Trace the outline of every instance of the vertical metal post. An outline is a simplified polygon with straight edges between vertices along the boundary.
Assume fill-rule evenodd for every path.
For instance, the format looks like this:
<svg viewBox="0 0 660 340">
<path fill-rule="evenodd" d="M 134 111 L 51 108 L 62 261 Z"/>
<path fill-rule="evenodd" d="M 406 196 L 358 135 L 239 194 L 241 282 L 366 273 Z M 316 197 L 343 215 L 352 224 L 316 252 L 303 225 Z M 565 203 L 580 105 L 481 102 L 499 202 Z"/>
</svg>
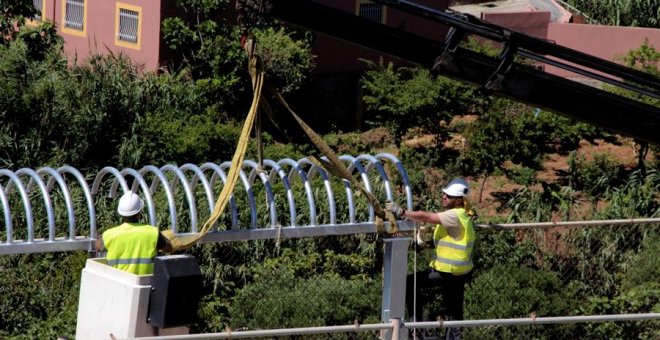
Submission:
<svg viewBox="0 0 660 340">
<path fill-rule="evenodd" d="M 384 247 L 383 276 L 383 290 L 381 320 L 383 322 L 388 322 L 392 319 L 404 320 L 406 288 L 407 254 L 409 242 L 413 239 L 405 236 L 405 238 L 394 238 L 386 239 Z M 389 330 L 384 334 L 384 339 L 393 339 L 393 334 Z M 398 333 L 395 338 L 397 337 L 401 338 Z"/>
</svg>

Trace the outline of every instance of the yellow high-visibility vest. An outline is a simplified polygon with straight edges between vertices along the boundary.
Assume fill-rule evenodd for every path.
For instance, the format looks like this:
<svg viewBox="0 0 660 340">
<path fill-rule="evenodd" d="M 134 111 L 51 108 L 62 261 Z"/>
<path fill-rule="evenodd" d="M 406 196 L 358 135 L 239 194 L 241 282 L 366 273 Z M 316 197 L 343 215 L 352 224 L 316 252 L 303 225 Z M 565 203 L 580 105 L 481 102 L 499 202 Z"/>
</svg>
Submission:
<svg viewBox="0 0 660 340">
<path fill-rule="evenodd" d="M 461 229 L 461 233 L 457 239 L 452 238 L 447 232 L 446 228 L 440 225 L 436 226 L 433 237 L 435 248 L 435 257 L 429 265 L 437 271 L 451 273 L 457 275 L 465 274 L 472 270 L 473 266 L 471 256 L 476 235 L 472 221 L 463 208 L 457 208 L 452 210 L 457 214 Z"/>
<path fill-rule="evenodd" d="M 105 231 L 102 236 L 104 245 L 107 250 L 107 261 L 110 266 L 138 275 L 146 275 L 153 274 L 154 268 L 153 258 L 157 255 L 157 243 L 159 231 L 157 227 L 139 223 L 125 223 Z"/>
</svg>

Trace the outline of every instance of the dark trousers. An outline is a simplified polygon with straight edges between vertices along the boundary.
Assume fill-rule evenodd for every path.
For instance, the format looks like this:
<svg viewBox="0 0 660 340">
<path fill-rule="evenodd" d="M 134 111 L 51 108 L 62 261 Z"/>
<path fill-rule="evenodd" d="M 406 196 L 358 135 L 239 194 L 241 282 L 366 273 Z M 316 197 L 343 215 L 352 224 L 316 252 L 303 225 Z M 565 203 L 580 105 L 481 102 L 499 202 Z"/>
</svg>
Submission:
<svg viewBox="0 0 660 340">
<path fill-rule="evenodd" d="M 463 275 L 455 275 L 448 273 L 440 272 L 430 268 L 416 273 L 416 279 L 417 297 L 415 314 L 416 316 L 416 321 L 423 321 L 422 317 L 423 308 L 426 302 L 434 297 L 425 294 L 425 288 L 439 287 L 442 295 L 444 311 L 443 319 L 448 320 L 463 320 L 464 307 L 463 307 L 465 283 L 471 278 L 471 272 Z M 408 274 L 406 282 L 406 306 L 410 319 L 412 319 L 414 306 L 415 274 Z"/>
</svg>

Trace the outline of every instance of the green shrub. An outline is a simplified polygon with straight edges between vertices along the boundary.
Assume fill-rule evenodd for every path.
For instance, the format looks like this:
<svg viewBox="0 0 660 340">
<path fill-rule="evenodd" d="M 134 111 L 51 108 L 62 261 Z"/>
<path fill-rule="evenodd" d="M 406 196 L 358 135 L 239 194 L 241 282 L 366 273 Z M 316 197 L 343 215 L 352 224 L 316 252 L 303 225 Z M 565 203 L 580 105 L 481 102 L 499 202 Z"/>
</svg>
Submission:
<svg viewBox="0 0 660 340">
<path fill-rule="evenodd" d="M 551 272 L 512 265 L 499 265 L 476 276 L 466 289 L 465 315 L 466 319 L 521 318 L 535 315 L 540 317 L 566 315 L 570 307 L 569 293 L 555 273 Z M 491 329 L 485 334 L 482 329 L 466 329 L 465 333 L 466 337 L 472 337 L 500 339 L 539 337 L 544 338 L 566 338 L 568 329 L 560 326 L 544 327 L 537 326 L 518 330 L 513 327 L 504 327 Z"/>
<path fill-rule="evenodd" d="M 578 190 L 582 190 L 593 198 L 597 198 L 603 194 L 608 188 L 613 186 L 620 181 L 623 171 L 623 167 L 615 162 L 608 154 L 598 153 L 593 155 L 593 160 L 587 161 L 585 156 L 572 152 L 569 156 L 568 162 L 569 166 L 570 179 L 572 183 L 572 187 Z"/>
<path fill-rule="evenodd" d="M 266 271 L 251 284 L 238 291 L 229 309 L 233 328 L 263 329 L 352 324 L 356 319 L 363 323 L 379 321 L 380 289 L 380 282 L 377 278 L 343 279 L 336 275 L 325 275 L 313 276 L 305 279 L 295 276 L 292 270 L 285 267 L 281 267 Z"/>
<path fill-rule="evenodd" d="M 528 167 L 520 166 L 510 170 L 507 174 L 507 177 L 514 181 L 514 183 L 522 185 L 529 186 L 533 184 L 536 180 L 536 170 L 532 168 Z"/>
<path fill-rule="evenodd" d="M 621 284 L 621 291 L 629 291 L 640 285 L 648 283 L 656 283 L 660 277 L 660 267 L 657 262 L 657 257 L 660 252 L 660 231 L 656 228 L 655 232 L 643 241 L 643 247 L 639 253 L 630 259 L 628 263 L 628 268 L 624 275 Z"/>
<path fill-rule="evenodd" d="M 0 287 L 0 335 L 7 334 L 13 339 L 53 339 L 60 335 L 72 338 L 75 332 L 81 272 L 88 254 L 82 252 L 75 253 L 10 255 L 0 256 L 0 272 L 2 272 L 3 283 Z"/>
<path fill-rule="evenodd" d="M 634 171 L 622 185 L 614 187 L 608 187 L 604 195 L 606 200 L 609 204 L 603 210 L 598 212 L 596 219 L 617 219 L 641 217 L 656 217 L 660 216 L 660 202 L 657 195 L 660 190 L 660 172 L 656 169 L 650 169 L 644 177 L 640 170 Z"/>
<path fill-rule="evenodd" d="M 535 245 L 527 240 L 519 241 L 516 230 L 506 230 L 478 229 L 473 256 L 476 271 L 489 270 L 495 267 L 499 267 L 509 265 L 513 266 L 518 265 L 533 265 L 535 261 L 537 251 Z"/>
<path fill-rule="evenodd" d="M 627 291 L 613 298 L 603 297 L 592 297 L 582 300 L 576 314 L 583 315 L 600 315 L 623 314 L 654 313 L 660 312 L 660 285 L 657 281 L 645 283 Z M 660 334 L 660 328 L 655 320 L 650 321 L 607 322 L 597 323 L 581 323 L 576 325 L 573 333 L 575 337 L 630 339 L 657 339 Z"/>
</svg>

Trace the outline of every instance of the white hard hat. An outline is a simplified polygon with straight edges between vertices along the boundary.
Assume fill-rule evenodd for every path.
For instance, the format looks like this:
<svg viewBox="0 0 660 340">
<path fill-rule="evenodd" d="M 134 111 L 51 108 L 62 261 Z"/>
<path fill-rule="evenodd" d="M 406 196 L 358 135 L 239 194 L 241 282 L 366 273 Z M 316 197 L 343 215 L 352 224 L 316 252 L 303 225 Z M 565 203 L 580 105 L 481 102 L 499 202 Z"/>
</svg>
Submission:
<svg viewBox="0 0 660 340">
<path fill-rule="evenodd" d="M 132 192 L 127 192 L 120 198 L 117 210 L 118 214 L 122 216 L 127 217 L 132 216 L 137 214 L 143 209 L 144 203 L 142 199 L 136 194 Z"/>
<path fill-rule="evenodd" d="M 444 188 L 442 190 L 446 195 L 456 197 L 463 197 L 469 195 L 470 189 L 468 183 L 463 179 L 459 178 L 455 178 Z"/>
</svg>

